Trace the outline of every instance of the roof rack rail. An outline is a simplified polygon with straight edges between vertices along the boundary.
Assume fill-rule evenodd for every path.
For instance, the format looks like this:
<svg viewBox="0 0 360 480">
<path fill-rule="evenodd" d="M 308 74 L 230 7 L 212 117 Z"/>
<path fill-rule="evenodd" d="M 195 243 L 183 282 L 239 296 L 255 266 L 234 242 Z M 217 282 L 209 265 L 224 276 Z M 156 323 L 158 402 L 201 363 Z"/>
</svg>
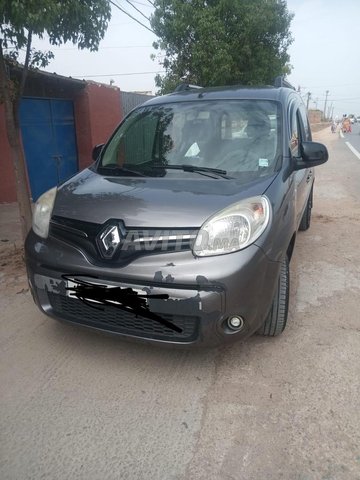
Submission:
<svg viewBox="0 0 360 480">
<path fill-rule="evenodd" d="M 196 89 L 202 89 L 203 87 L 186 83 L 182 83 L 178 85 L 177 86 L 174 91 L 175 92 L 179 92 Z"/>
<path fill-rule="evenodd" d="M 281 87 L 291 88 L 291 89 L 295 90 L 295 87 L 292 85 L 287 81 L 285 79 L 284 75 L 279 75 L 281 76 L 277 76 L 274 81 L 274 87 L 278 88 Z"/>
</svg>

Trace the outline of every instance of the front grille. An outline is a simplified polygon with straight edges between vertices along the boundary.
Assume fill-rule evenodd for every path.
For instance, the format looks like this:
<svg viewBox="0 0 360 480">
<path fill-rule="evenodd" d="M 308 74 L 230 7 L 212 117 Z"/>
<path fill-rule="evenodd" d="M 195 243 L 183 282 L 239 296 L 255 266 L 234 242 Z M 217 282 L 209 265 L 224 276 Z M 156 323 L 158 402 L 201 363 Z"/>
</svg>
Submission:
<svg viewBox="0 0 360 480">
<path fill-rule="evenodd" d="M 101 306 L 102 310 L 93 307 L 86 304 L 80 300 L 62 295 L 48 292 L 49 300 L 54 313 L 71 321 L 79 324 L 91 326 L 112 332 L 126 334 L 151 339 L 184 342 L 194 341 L 198 337 L 199 318 L 195 316 L 188 316 L 161 314 L 161 317 L 173 323 L 183 330 L 181 333 L 176 332 L 165 326 L 153 320 L 142 317 L 129 312 L 124 311 L 112 306 Z"/>
<path fill-rule="evenodd" d="M 53 216 L 50 223 L 50 235 L 57 238 L 64 240 L 80 248 L 86 253 L 95 261 L 114 264 L 128 262 L 137 256 L 167 252 L 190 250 L 197 234 L 198 230 L 193 228 L 184 229 L 126 228 L 125 230 L 126 240 L 111 260 L 102 258 L 97 243 L 96 238 L 103 230 L 107 224 L 117 224 L 118 220 L 112 219 L 103 224 L 99 224 L 75 220 L 57 216 Z"/>
</svg>

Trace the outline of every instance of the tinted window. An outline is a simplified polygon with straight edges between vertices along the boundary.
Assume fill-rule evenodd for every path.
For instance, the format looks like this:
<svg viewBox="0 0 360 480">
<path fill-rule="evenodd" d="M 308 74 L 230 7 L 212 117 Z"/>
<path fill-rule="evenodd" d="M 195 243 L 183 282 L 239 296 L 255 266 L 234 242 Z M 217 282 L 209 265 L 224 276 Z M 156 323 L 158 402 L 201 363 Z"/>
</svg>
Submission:
<svg viewBox="0 0 360 480">
<path fill-rule="evenodd" d="M 299 141 L 300 135 L 298 121 L 297 109 L 295 104 L 293 104 L 290 113 L 290 147 L 291 153 L 294 157 L 299 155 Z"/>
<path fill-rule="evenodd" d="M 302 129 L 303 137 L 304 141 L 311 141 L 311 132 L 307 115 L 305 106 L 302 104 L 300 104 L 299 109 L 300 120 Z"/>
<path fill-rule="evenodd" d="M 272 173 L 275 167 L 278 154 L 279 136 L 281 119 L 278 104 L 271 101 L 250 100 L 205 101 L 177 103 L 151 107 L 142 107 L 133 112 L 118 129 L 105 150 L 102 159 L 102 166 L 113 165 L 141 169 L 151 175 L 151 166 L 185 164 L 224 169 L 232 173 L 251 172 L 261 175 Z"/>
</svg>

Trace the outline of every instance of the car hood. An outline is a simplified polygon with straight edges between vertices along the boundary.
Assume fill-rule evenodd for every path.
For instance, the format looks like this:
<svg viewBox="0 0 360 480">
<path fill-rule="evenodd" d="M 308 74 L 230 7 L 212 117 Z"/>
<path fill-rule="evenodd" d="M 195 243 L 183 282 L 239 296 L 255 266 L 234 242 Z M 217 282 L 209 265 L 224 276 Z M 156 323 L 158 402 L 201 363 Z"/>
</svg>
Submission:
<svg viewBox="0 0 360 480">
<path fill-rule="evenodd" d="M 89 169 L 85 169 L 59 187 L 53 211 L 53 215 L 101 224 L 110 219 L 122 219 L 127 227 L 154 227 L 181 228 L 200 227 L 208 217 L 227 206 L 249 197 L 263 194 L 274 179 L 275 175 L 259 178 L 250 182 L 243 179 L 217 179 L 207 178 L 194 173 L 186 172 L 172 173 L 163 177 L 109 177 L 100 175 Z"/>
</svg>

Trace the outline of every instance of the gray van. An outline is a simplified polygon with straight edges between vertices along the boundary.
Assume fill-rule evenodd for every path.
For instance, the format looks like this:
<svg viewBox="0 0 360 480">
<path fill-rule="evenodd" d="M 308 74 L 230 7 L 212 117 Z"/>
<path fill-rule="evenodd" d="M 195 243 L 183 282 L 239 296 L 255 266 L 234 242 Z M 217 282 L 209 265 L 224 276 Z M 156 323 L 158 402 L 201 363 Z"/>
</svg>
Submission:
<svg viewBox="0 0 360 480">
<path fill-rule="evenodd" d="M 45 193 L 36 203 L 32 228 L 26 240 L 26 259 L 29 282 L 34 299 L 41 311 L 56 319 L 137 340 L 184 345 L 215 345 L 244 338 L 256 332 L 269 336 L 279 335 L 286 327 L 289 299 L 289 265 L 299 230 L 307 230 L 310 225 L 314 183 L 314 167 L 327 161 L 328 153 L 324 145 L 313 142 L 305 107 L 299 94 L 280 78 L 273 87 L 228 87 L 204 88 L 182 85 L 172 94 L 152 99 L 132 111 L 117 128 L 106 144 L 94 147 L 94 163 L 61 185 Z"/>
</svg>

